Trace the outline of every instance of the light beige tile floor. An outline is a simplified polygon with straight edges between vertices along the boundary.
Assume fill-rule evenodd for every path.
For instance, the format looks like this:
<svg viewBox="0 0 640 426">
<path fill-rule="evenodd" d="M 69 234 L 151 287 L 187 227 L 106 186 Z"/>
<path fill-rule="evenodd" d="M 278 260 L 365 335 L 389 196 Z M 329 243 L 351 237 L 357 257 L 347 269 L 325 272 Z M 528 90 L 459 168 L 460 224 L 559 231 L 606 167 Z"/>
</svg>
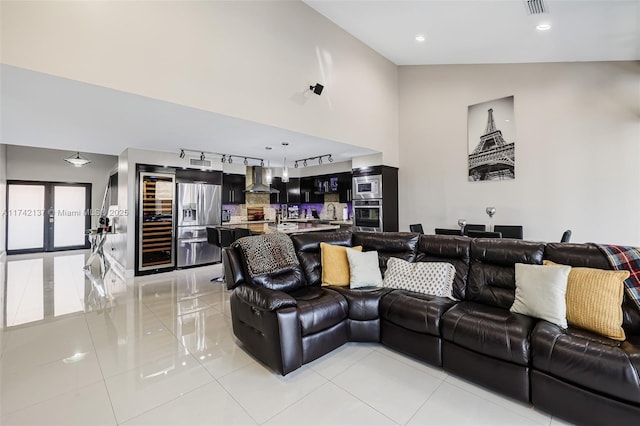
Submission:
<svg viewBox="0 0 640 426">
<path fill-rule="evenodd" d="M 238 345 L 231 328 L 228 293 L 221 284 L 209 279 L 222 273 L 221 264 L 125 280 L 110 272 L 104 282 L 105 297 L 100 297 L 89 280 L 78 285 L 78 275 L 69 269 L 78 259 L 54 259 L 58 257 L 88 255 L 84 252 L 63 252 L 54 254 L 7 257 L 5 266 L 0 263 L 0 284 L 7 285 L 7 313 L 0 336 L 0 424 L 5 425 L 297 425 L 386 425 L 457 424 L 560 425 L 564 423 L 521 403 L 503 397 L 436 368 L 376 344 L 348 344 L 284 377 L 265 368 Z M 56 274 L 55 267 L 68 269 Z M 11 267 L 10 278 L 5 272 Z"/>
</svg>

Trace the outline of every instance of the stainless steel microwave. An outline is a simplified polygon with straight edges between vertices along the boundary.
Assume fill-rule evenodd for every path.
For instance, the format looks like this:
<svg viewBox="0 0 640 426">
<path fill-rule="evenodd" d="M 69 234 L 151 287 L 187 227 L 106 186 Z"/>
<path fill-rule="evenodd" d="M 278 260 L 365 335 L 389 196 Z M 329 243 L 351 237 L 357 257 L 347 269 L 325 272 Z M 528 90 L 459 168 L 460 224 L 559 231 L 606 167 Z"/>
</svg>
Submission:
<svg viewBox="0 0 640 426">
<path fill-rule="evenodd" d="M 382 198 L 382 175 L 371 175 L 369 176 L 359 176 L 353 178 L 353 199 L 378 199 Z"/>
</svg>

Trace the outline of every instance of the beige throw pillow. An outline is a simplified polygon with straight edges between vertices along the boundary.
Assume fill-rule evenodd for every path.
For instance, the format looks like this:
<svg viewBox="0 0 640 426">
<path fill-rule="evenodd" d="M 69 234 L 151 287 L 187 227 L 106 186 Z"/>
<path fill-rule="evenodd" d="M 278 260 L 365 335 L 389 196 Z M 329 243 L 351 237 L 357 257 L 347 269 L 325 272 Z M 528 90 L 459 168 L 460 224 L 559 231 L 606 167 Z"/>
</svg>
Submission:
<svg viewBox="0 0 640 426">
<path fill-rule="evenodd" d="M 548 266 L 525 264 L 516 263 L 515 268 L 515 275 L 516 285 L 514 302 L 510 309 L 511 312 L 523 314 L 545 320 L 555 324 L 563 328 L 567 328 L 565 296 L 568 278 L 571 267 L 562 265 Z"/>
</svg>

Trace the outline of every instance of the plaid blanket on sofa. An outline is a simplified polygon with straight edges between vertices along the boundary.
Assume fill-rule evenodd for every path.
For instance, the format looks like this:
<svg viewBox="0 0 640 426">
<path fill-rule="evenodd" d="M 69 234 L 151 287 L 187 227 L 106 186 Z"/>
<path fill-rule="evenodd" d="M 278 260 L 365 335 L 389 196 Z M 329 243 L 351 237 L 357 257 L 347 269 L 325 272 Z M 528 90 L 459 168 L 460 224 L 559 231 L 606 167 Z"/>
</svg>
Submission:
<svg viewBox="0 0 640 426">
<path fill-rule="evenodd" d="M 640 248 L 612 245 L 604 245 L 598 244 L 599 249 L 606 255 L 613 269 L 620 270 L 627 270 L 631 273 L 629 277 L 625 282 L 625 287 L 628 295 L 635 303 L 640 311 Z"/>
</svg>

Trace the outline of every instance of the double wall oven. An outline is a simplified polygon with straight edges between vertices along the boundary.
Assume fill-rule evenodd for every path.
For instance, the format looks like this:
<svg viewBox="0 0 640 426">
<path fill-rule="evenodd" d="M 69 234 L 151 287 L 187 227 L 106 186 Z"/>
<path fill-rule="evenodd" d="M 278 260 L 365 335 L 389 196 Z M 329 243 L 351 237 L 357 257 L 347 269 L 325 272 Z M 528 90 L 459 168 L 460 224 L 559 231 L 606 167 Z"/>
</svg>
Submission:
<svg viewBox="0 0 640 426">
<path fill-rule="evenodd" d="M 354 227 L 356 231 L 383 232 L 383 211 L 382 188 L 382 175 L 369 175 L 367 176 L 358 176 L 353 178 L 353 213 Z"/>
</svg>

